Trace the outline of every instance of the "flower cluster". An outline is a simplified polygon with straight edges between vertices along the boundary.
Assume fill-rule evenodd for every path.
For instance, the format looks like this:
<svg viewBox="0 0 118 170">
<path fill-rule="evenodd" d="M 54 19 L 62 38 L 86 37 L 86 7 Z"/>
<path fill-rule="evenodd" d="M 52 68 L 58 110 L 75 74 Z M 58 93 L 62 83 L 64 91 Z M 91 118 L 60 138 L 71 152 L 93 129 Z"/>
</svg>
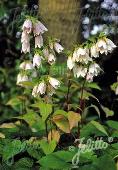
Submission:
<svg viewBox="0 0 118 170">
<path fill-rule="evenodd" d="M 33 32 L 33 35 L 35 39 L 34 57 L 33 57 L 32 61 L 28 60 L 23 61 L 19 66 L 20 72 L 17 77 L 17 85 L 24 87 L 26 87 L 26 82 L 32 81 L 33 76 L 34 77 L 38 78 L 37 75 L 38 75 L 37 72 L 40 67 L 42 67 L 42 61 L 44 61 L 49 65 L 51 65 L 55 63 L 56 59 L 56 53 L 54 52 L 60 53 L 62 52 L 64 48 L 61 46 L 57 40 L 52 41 L 54 40 L 49 41 L 49 46 L 48 44 L 45 48 L 43 42 L 43 36 L 42 36 L 48 29 L 39 21 L 32 17 L 30 19 L 26 19 L 23 25 L 22 30 L 21 42 L 22 44 L 22 51 L 24 54 L 29 53 L 31 53 L 30 46 L 30 36 Z M 48 92 L 48 94 L 52 95 L 55 93 L 55 89 L 56 89 L 60 86 L 60 82 L 56 79 L 51 77 L 52 76 L 46 75 L 47 78 L 43 80 L 38 79 L 38 83 L 35 83 L 35 84 L 32 91 L 32 95 L 35 97 L 46 94 L 47 90 Z M 29 71 L 31 73 L 29 77 L 28 75 Z"/>
<path fill-rule="evenodd" d="M 44 95 L 46 92 L 47 90 L 49 95 L 50 93 L 51 97 L 55 92 L 55 88 L 56 90 L 59 86 L 60 88 L 60 83 L 57 79 L 50 77 L 48 79 L 48 84 L 46 85 L 45 81 L 43 81 L 34 86 L 32 93 L 33 96 L 36 97 L 41 96 L 39 95 Z"/>
<path fill-rule="evenodd" d="M 112 41 L 104 36 L 98 39 L 97 42 L 92 43 L 90 47 L 86 46 L 82 47 L 84 46 L 77 47 L 75 48 L 73 53 L 68 57 L 67 64 L 68 69 L 73 70 L 74 76 L 78 78 L 81 77 L 86 78 L 87 81 L 93 81 L 94 76 L 96 76 L 100 73 L 101 69 L 99 65 L 93 60 L 98 57 L 99 57 L 99 53 L 102 54 L 106 54 L 106 56 L 109 52 L 111 53 L 116 46 Z"/>
</svg>

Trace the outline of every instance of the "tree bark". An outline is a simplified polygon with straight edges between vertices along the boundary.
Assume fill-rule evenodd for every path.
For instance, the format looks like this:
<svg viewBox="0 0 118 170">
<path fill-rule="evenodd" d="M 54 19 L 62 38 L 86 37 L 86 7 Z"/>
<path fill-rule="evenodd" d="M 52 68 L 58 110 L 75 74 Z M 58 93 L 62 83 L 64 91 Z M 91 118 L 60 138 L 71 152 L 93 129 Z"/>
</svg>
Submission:
<svg viewBox="0 0 118 170">
<path fill-rule="evenodd" d="M 49 36 L 60 39 L 62 44 L 64 45 L 64 47 L 68 48 L 68 49 L 74 45 L 75 43 L 80 42 L 81 36 L 80 32 L 79 34 L 80 28 L 80 17 L 79 19 L 80 11 L 80 0 L 39 0 L 39 10 L 41 17 L 46 25 L 47 25 L 49 31 L 48 32 Z"/>
</svg>

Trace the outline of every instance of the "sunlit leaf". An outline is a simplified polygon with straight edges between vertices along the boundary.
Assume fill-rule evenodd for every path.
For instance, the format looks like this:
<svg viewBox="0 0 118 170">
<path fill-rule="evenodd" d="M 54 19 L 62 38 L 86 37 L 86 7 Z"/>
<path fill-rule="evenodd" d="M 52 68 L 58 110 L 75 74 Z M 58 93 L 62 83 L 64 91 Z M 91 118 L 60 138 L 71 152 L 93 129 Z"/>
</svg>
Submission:
<svg viewBox="0 0 118 170">
<path fill-rule="evenodd" d="M 40 113 L 42 117 L 43 121 L 45 121 L 52 112 L 52 105 L 50 104 L 43 103 L 39 103 Z"/>
<path fill-rule="evenodd" d="M 5 138 L 5 135 L 2 133 L 0 133 L 0 138 Z"/>
<path fill-rule="evenodd" d="M 60 134 L 59 131 L 53 129 L 49 132 L 48 137 L 48 141 L 51 142 L 51 140 L 55 140 L 58 144 L 60 138 Z"/>
<path fill-rule="evenodd" d="M 66 133 L 70 133 L 70 128 L 68 119 L 64 116 L 62 115 L 56 115 L 54 116 L 53 117 L 53 121 L 57 126 L 57 127 Z"/>
<path fill-rule="evenodd" d="M 71 111 L 69 112 L 68 113 L 68 117 L 70 128 L 71 130 L 73 127 L 77 127 L 78 126 L 78 122 L 82 121 L 81 120 L 81 115 L 78 113 L 76 113 L 72 111 Z"/>
<path fill-rule="evenodd" d="M 68 113 L 66 111 L 62 110 L 56 110 L 54 113 L 54 115 L 62 115 L 67 117 Z"/>
</svg>

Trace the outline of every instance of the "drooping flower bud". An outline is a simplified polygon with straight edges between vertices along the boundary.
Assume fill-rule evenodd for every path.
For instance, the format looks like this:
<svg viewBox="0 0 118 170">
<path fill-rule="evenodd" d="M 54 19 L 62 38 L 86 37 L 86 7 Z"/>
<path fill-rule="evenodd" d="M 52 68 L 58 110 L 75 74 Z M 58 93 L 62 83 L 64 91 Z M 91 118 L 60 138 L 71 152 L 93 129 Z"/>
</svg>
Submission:
<svg viewBox="0 0 118 170">
<path fill-rule="evenodd" d="M 50 65 L 54 64 L 56 60 L 55 56 L 51 53 L 48 55 L 48 62 Z"/>
<path fill-rule="evenodd" d="M 41 65 L 41 56 L 39 54 L 35 54 L 33 60 L 33 66 L 39 68 Z"/>
<path fill-rule="evenodd" d="M 35 48 L 41 48 L 43 45 L 43 39 L 42 35 L 39 35 L 35 37 Z"/>
<path fill-rule="evenodd" d="M 60 46 L 60 44 L 56 42 L 55 44 L 54 42 L 54 48 L 57 53 L 61 53 L 64 49 L 62 46 L 61 44 Z"/>
<path fill-rule="evenodd" d="M 75 62 L 74 62 L 72 57 L 70 56 L 69 55 L 67 62 L 67 67 L 71 70 L 72 70 L 75 64 Z"/>
</svg>

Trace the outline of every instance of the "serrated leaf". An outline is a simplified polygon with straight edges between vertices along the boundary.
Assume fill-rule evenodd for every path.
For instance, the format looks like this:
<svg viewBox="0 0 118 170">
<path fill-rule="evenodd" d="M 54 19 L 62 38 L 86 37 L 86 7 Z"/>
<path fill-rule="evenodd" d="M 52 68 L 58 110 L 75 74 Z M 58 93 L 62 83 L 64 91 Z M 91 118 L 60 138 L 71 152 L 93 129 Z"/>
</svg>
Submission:
<svg viewBox="0 0 118 170">
<path fill-rule="evenodd" d="M 15 140 L 11 142 L 4 146 L 3 151 L 3 160 L 7 160 L 11 158 L 17 154 L 23 151 L 24 151 L 25 147 L 26 147 L 26 143 L 25 142 L 23 143 L 19 140 Z"/>
<path fill-rule="evenodd" d="M 53 117 L 53 121 L 57 126 L 57 127 L 66 133 L 70 133 L 70 128 L 68 119 L 64 116 L 62 115 L 54 115 Z"/>
<path fill-rule="evenodd" d="M 29 170 L 33 165 L 33 160 L 29 158 L 24 157 L 26 158 L 21 158 L 21 159 L 17 161 L 13 167 L 15 168 L 13 169 L 19 169 L 19 170 L 23 168 L 26 169 L 28 168 Z"/>
<path fill-rule="evenodd" d="M 92 126 L 93 125 L 100 131 L 108 136 L 108 134 L 104 127 L 98 122 L 94 121 L 91 121 Z"/>
<path fill-rule="evenodd" d="M 78 126 L 78 122 L 82 121 L 81 120 L 81 115 L 78 113 L 76 113 L 72 111 L 71 111 L 69 112 L 68 113 L 68 117 L 70 128 L 71 130 L 73 127 L 77 127 Z"/>
</svg>

